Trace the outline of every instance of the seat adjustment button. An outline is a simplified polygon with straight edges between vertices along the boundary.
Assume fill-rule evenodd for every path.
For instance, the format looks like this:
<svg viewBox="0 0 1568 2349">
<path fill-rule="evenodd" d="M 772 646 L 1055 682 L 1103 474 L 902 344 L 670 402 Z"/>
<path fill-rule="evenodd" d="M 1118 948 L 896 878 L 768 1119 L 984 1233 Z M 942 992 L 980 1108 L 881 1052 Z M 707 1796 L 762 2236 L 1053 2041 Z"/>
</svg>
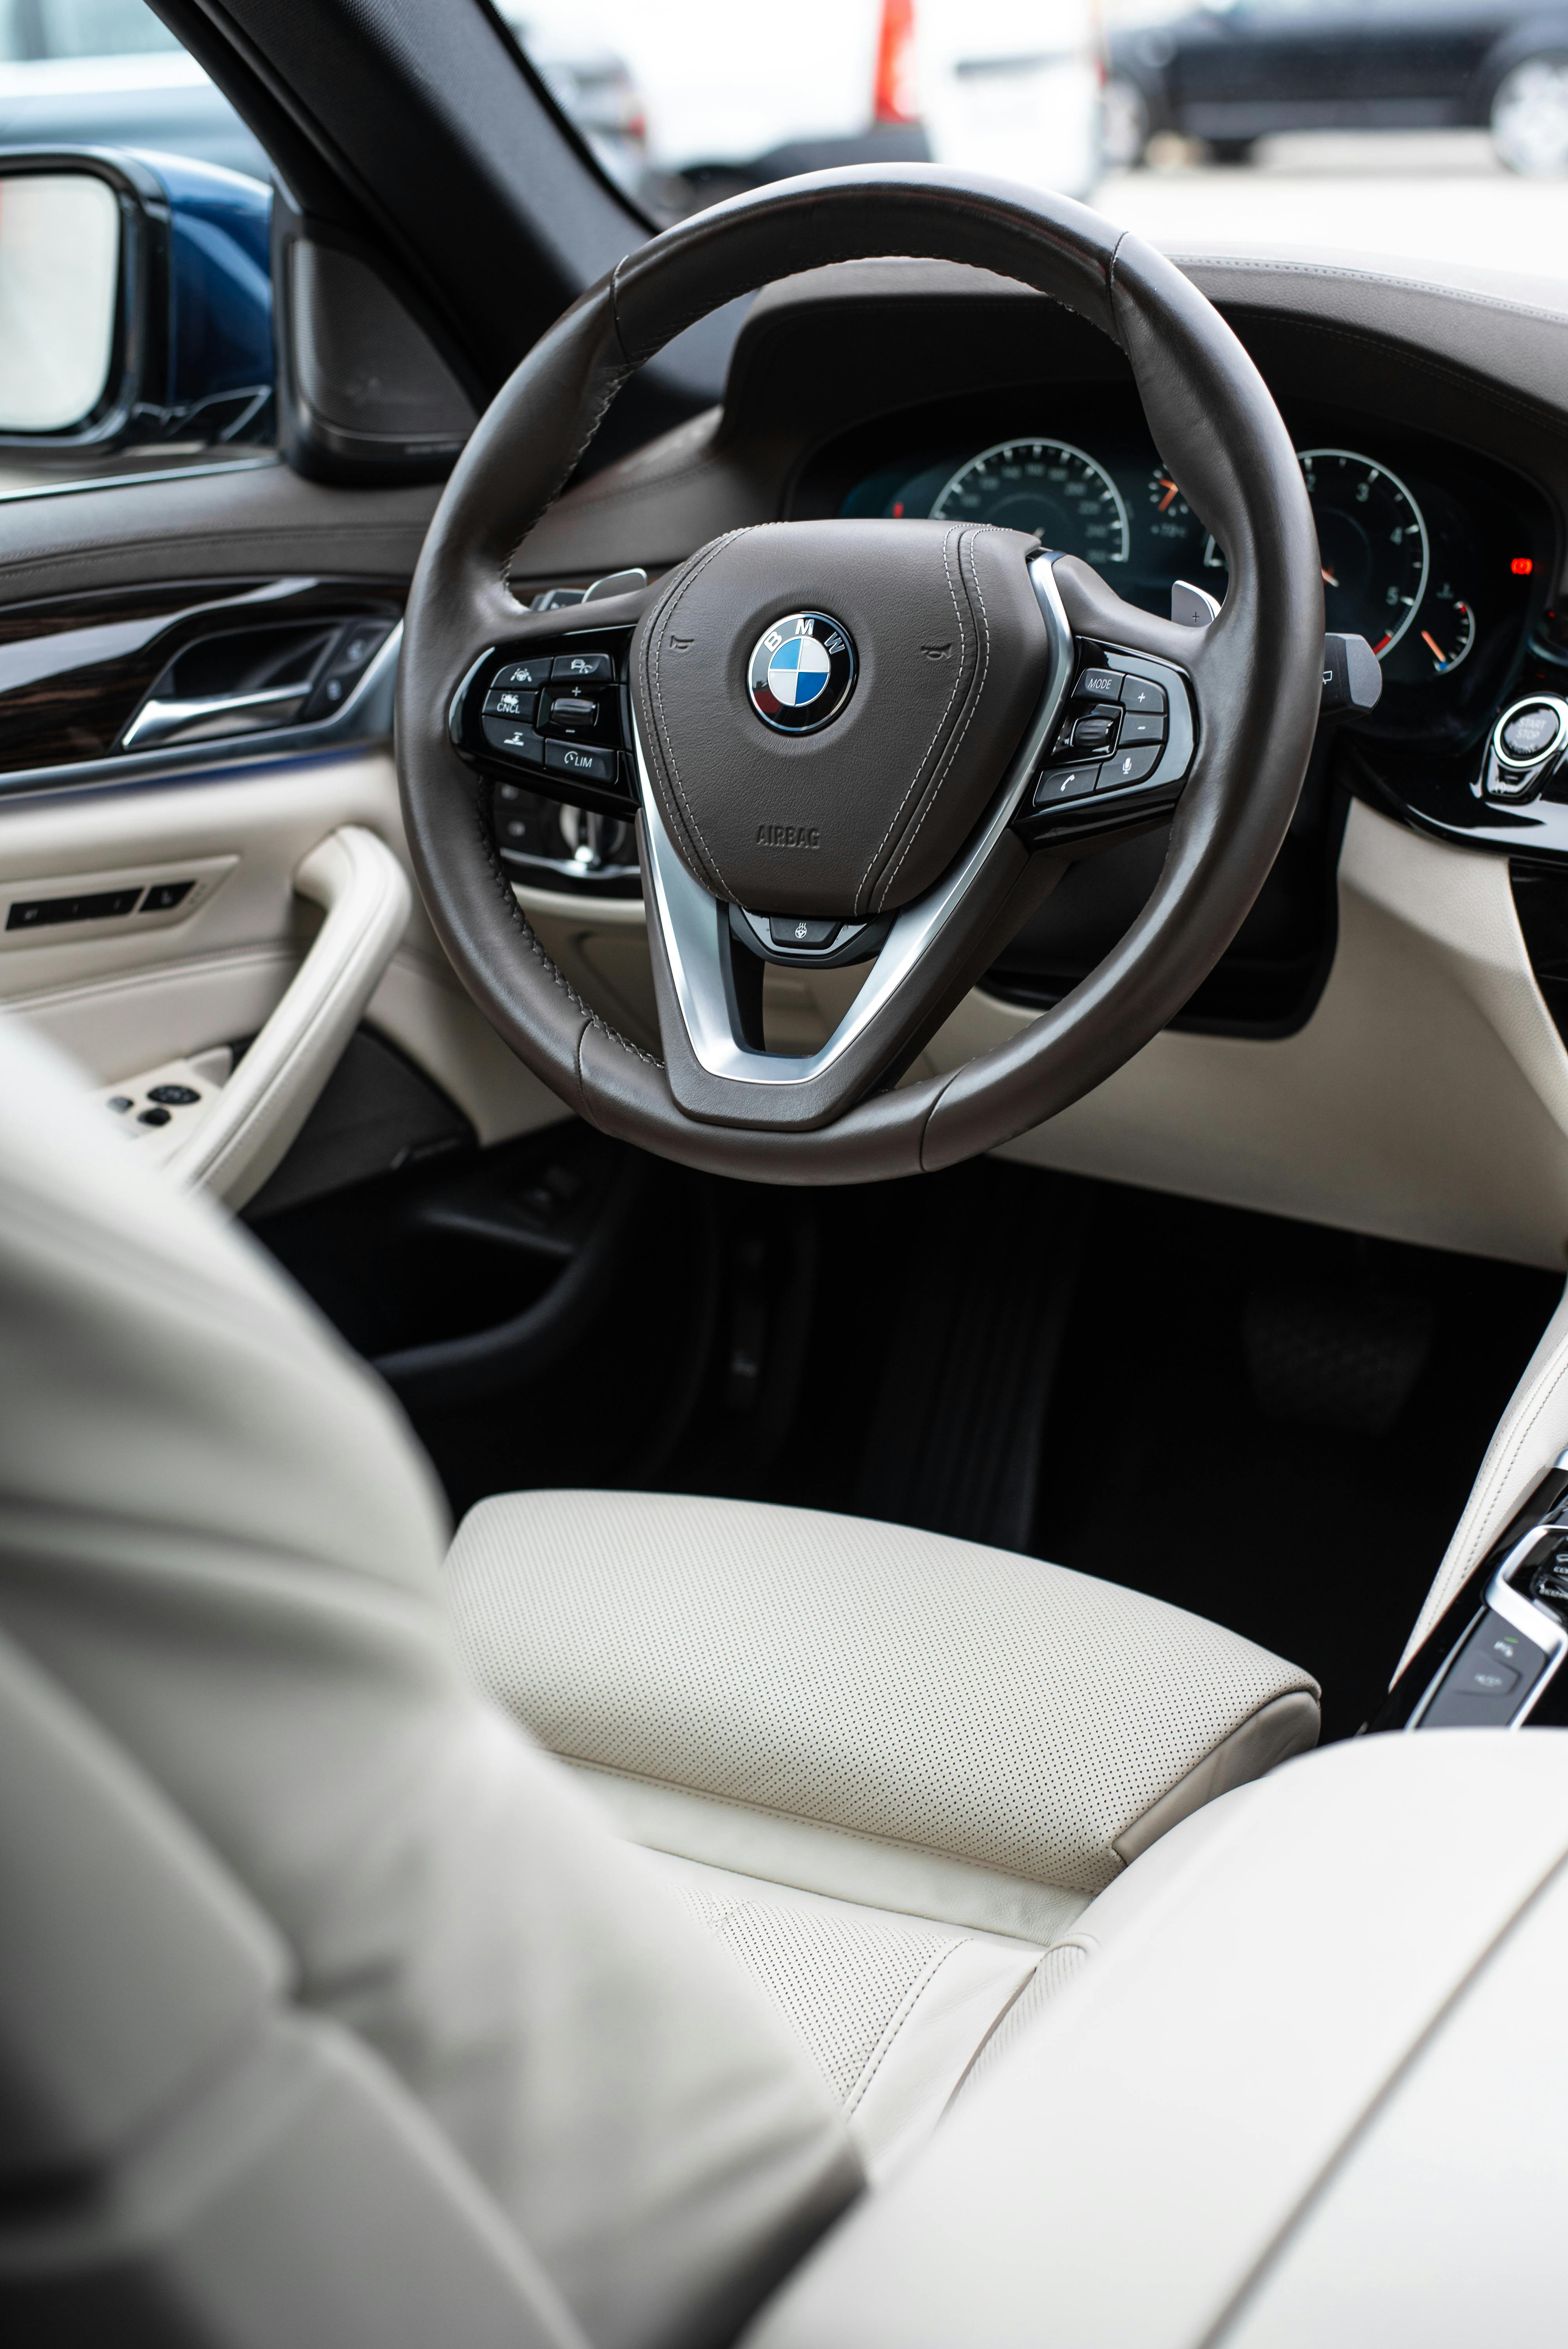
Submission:
<svg viewBox="0 0 1568 2349">
<path fill-rule="evenodd" d="M 544 744 L 544 763 L 550 771 L 613 787 L 617 781 L 617 755 L 614 750 L 594 749 L 572 742 L 551 740 Z"/>
<path fill-rule="evenodd" d="M 1033 806 L 1040 808 L 1094 793 L 1101 771 L 1098 764 L 1078 764 L 1050 770 L 1037 780 L 1033 795 Z"/>
<path fill-rule="evenodd" d="M 1141 782 L 1150 775 L 1159 763 L 1161 753 L 1159 745 L 1148 745 L 1119 751 L 1100 769 L 1099 790 L 1107 791 Z"/>
<path fill-rule="evenodd" d="M 137 911 L 142 914 L 173 909 L 181 905 L 195 887 L 193 879 L 151 885 L 148 889 Z"/>
</svg>

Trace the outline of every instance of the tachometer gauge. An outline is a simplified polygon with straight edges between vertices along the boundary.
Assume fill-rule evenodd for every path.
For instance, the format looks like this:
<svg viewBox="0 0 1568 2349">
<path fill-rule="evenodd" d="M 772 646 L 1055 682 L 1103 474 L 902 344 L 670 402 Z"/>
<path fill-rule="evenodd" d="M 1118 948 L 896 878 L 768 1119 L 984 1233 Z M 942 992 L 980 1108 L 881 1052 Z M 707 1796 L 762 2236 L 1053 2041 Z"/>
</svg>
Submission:
<svg viewBox="0 0 1568 2349">
<path fill-rule="evenodd" d="M 1147 493 L 1148 502 L 1152 510 L 1151 533 L 1156 537 L 1173 540 L 1187 538 L 1194 528 L 1190 507 L 1173 474 L 1161 464 L 1157 463 L 1150 478 Z"/>
<path fill-rule="evenodd" d="M 1161 563 L 1172 562 L 1178 570 L 1196 564 L 1210 570 L 1223 573 L 1227 567 L 1223 554 L 1192 512 L 1171 471 L 1158 462 L 1150 476 L 1147 491 L 1150 541 Z M 1222 598 L 1224 582 L 1210 583 L 1211 591 Z"/>
<path fill-rule="evenodd" d="M 1419 633 L 1419 640 L 1430 657 L 1437 675 L 1445 676 L 1456 669 L 1469 655 L 1476 641 L 1477 625 L 1473 607 L 1455 595 L 1452 586 L 1445 581 L 1433 591 Z"/>
<path fill-rule="evenodd" d="M 1129 521 L 1122 495 L 1106 471 L 1082 450 L 1057 440 L 1026 439 L 1000 443 L 972 457 L 944 486 L 930 510 L 933 518 L 988 523 L 1033 533 L 1048 548 L 1077 555 L 1096 566 L 1126 563 L 1129 555 Z"/>
<path fill-rule="evenodd" d="M 1411 626 L 1427 586 L 1429 548 L 1425 521 L 1410 492 L 1387 469 L 1361 453 L 1333 448 L 1297 451 L 1316 524 L 1326 598 L 1326 623 L 1330 633 L 1362 634 L 1382 659 Z"/>
</svg>

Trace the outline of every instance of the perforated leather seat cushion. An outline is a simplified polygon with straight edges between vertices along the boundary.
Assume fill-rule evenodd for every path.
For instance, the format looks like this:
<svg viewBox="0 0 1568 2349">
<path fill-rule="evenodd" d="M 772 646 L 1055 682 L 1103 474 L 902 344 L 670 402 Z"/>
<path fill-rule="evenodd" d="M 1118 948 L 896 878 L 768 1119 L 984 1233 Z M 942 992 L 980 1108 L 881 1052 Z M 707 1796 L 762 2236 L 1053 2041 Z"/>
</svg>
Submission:
<svg viewBox="0 0 1568 2349">
<path fill-rule="evenodd" d="M 1014 1877 L 1093 1893 L 1119 1871 L 1118 1842 L 1268 1709 L 1284 1728 L 1232 1775 L 1245 1777 L 1315 1738 L 1316 1689 L 1307 1674 L 1232 1633 L 1147 1597 L 1037 1560 L 888 1525 L 810 1512 L 676 1496 L 556 1491 L 500 1497 L 479 1504 L 462 1525 L 449 1560 L 460 1635 L 480 1679 L 552 1750 L 577 1762 L 865 1837 L 948 1855 Z"/>
</svg>

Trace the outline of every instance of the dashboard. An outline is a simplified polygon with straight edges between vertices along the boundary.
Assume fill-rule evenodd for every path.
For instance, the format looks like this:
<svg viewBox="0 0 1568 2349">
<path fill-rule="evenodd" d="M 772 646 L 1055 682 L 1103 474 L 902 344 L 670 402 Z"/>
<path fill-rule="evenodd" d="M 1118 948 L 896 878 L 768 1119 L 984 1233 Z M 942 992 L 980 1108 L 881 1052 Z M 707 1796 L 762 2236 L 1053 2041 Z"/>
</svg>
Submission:
<svg viewBox="0 0 1568 2349">
<path fill-rule="evenodd" d="M 1383 665 L 1385 696 L 1370 733 L 1449 741 L 1458 750 L 1478 740 L 1521 658 L 1553 571 L 1553 531 L 1548 508 L 1529 485 L 1502 468 L 1414 432 L 1370 430 L 1365 415 L 1305 409 L 1287 415 L 1319 534 L 1327 628 L 1364 636 Z M 1035 533 L 1044 544 L 1090 562 L 1129 603 L 1167 615 L 1173 584 L 1182 579 L 1224 600 L 1227 559 L 1150 439 L 1140 408 L 1102 385 L 1089 401 L 1067 391 L 1025 402 L 1015 396 L 887 423 L 881 448 L 864 432 L 819 461 L 846 472 L 836 510 L 845 516 L 928 517 L 994 523 Z"/>
</svg>

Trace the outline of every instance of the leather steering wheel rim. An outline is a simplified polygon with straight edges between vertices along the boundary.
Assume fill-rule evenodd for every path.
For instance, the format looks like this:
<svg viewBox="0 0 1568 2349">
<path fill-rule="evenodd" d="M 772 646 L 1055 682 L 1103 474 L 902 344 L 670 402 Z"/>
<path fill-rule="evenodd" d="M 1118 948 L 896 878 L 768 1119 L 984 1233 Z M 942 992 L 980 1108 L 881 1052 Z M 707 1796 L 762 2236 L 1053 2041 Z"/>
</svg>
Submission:
<svg viewBox="0 0 1568 2349">
<path fill-rule="evenodd" d="M 506 1042 L 569 1106 L 602 1130 L 691 1166 L 755 1179 L 813 1184 L 878 1179 L 953 1165 L 1046 1121 L 1109 1077 L 1174 1018 L 1233 937 L 1268 874 L 1295 812 L 1319 713 L 1324 616 L 1316 533 L 1289 434 L 1252 360 L 1215 309 L 1164 256 L 1087 208 L 1051 194 L 922 167 L 858 167 L 773 184 L 711 209 L 638 247 L 573 305 L 513 372 L 472 435 L 434 515 L 408 597 L 397 690 L 396 748 L 407 840 L 427 910 L 464 985 Z M 1204 629 L 1181 627 L 1122 602 L 1088 565 L 1064 556 L 1050 565 L 1057 606 L 1073 634 L 1180 668 L 1191 684 L 1197 741 L 1160 880 L 1139 918 L 1093 973 L 1016 1036 L 951 1072 L 896 1088 L 873 1065 L 853 1073 L 857 1098 L 789 1105 L 769 1123 L 684 1061 L 681 1008 L 651 889 L 649 932 L 666 1058 L 658 1061 L 616 1032 L 564 982 L 524 918 L 495 847 L 486 785 L 454 747 L 448 720 L 456 692 L 486 647 L 561 631 L 561 616 L 527 612 L 509 590 L 515 552 L 574 470 L 610 403 L 632 373 L 684 328 L 739 294 L 817 265 L 895 254 L 969 263 L 1049 295 L 1104 332 L 1129 359 L 1156 446 L 1229 559 L 1230 586 L 1221 614 Z M 1024 854 L 1016 868 L 992 864 L 991 899 L 926 986 L 915 1050 L 1064 868 L 1057 856 Z M 593 606 L 595 622 L 639 621 L 667 592 L 664 583 Z M 645 768 L 644 872 L 655 813 Z"/>
</svg>

